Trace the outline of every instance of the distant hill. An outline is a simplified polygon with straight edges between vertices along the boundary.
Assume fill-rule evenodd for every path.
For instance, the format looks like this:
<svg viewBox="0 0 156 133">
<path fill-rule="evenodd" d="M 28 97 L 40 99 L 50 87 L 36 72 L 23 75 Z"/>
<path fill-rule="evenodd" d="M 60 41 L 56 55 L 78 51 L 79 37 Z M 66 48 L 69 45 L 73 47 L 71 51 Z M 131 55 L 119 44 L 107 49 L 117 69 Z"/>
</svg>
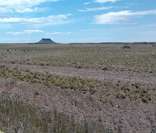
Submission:
<svg viewBox="0 0 156 133">
<path fill-rule="evenodd" d="M 56 42 L 55 42 L 49 38 L 43 38 L 38 42 L 36 43 L 39 44 L 56 44 Z"/>
</svg>

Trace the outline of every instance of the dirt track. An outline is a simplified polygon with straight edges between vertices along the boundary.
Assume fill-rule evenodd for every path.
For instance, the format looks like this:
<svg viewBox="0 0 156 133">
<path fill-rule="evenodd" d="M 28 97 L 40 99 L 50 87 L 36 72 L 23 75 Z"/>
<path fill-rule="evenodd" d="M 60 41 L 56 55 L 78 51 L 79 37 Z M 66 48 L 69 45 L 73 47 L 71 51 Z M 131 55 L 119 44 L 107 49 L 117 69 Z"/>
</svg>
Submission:
<svg viewBox="0 0 156 133">
<path fill-rule="evenodd" d="M 7 66 L 13 68 L 15 67 L 20 69 L 23 70 L 28 70 L 34 72 L 42 72 L 40 73 L 48 72 L 49 74 L 56 75 L 65 76 L 78 77 L 82 78 L 93 79 L 101 81 L 112 81 L 133 82 L 139 83 L 146 84 L 156 85 L 156 74 L 148 73 L 142 73 L 126 71 L 107 71 L 96 69 L 85 69 L 83 68 L 81 69 L 69 67 L 59 67 L 45 66 L 29 65 L 9 64 L 5 65 Z M 4 65 L 6 64 L 2 64 Z"/>
</svg>

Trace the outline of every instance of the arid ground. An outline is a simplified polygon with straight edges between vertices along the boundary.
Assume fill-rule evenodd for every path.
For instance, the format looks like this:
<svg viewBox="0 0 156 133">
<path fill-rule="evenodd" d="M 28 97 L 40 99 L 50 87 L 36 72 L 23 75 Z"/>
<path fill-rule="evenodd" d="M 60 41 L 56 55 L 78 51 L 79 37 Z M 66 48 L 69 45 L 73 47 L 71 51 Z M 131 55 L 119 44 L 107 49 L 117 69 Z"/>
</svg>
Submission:
<svg viewBox="0 0 156 133">
<path fill-rule="evenodd" d="M 105 45 L 101 44 L 97 45 L 92 44 L 75 44 L 57 45 L 21 44 L 16 45 L 12 44 L 4 45 L 0 45 L 0 129 L 5 133 L 156 133 L 156 45 L 148 44 L 133 44 L 129 45 L 119 44 L 113 44 Z"/>
</svg>

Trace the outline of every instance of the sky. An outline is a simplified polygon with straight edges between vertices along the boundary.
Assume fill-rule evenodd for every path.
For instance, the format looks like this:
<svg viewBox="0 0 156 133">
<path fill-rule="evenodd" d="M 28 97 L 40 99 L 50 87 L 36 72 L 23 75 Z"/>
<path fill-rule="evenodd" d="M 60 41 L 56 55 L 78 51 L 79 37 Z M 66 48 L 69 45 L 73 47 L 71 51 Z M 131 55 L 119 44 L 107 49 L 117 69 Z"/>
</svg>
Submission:
<svg viewBox="0 0 156 133">
<path fill-rule="evenodd" d="M 156 41 L 156 0 L 0 0 L 0 42 L 35 42 L 43 38 L 50 38 L 57 42 L 67 43 L 68 42 L 105 42 L 124 41 L 128 42 L 147 41 Z"/>
</svg>

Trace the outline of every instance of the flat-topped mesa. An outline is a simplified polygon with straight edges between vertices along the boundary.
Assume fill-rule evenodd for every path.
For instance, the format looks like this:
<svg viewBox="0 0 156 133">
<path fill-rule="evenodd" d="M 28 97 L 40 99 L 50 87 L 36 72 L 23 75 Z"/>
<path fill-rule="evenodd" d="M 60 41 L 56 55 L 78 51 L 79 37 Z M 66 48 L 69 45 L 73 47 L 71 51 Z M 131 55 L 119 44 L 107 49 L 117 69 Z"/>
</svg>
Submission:
<svg viewBox="0 0 156 133">
<path fill-rule="evenodd" d="M 36 43 L 39 44 L 56 44 L 56 42 L 55 42 L 49 38 L 43 38 L 38 42 Z"/>
</svg>

